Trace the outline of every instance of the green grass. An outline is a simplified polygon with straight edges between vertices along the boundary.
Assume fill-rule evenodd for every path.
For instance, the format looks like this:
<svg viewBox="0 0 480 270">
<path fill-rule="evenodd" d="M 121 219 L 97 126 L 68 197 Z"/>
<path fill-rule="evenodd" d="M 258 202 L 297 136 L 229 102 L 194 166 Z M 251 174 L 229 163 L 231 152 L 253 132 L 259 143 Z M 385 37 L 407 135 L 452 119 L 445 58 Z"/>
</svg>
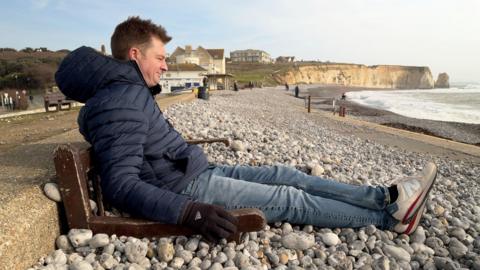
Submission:
<svg viewBox="0 0 480 270">
<path fill-rule="evenodd" d="M 285 71 L 294 65 L 292 63 L 280 64 L 271 64 L 249 63 L 228 63 L 226 68 L 228 73 L 234 74 L 234 79 L 240 84 L 246 84 L 251 81 L 256 82 L 260 82 L 265 86 L 276 85 L 280 83 L 273 79 L 272 74 L 279 72 Z"/>
</svg>

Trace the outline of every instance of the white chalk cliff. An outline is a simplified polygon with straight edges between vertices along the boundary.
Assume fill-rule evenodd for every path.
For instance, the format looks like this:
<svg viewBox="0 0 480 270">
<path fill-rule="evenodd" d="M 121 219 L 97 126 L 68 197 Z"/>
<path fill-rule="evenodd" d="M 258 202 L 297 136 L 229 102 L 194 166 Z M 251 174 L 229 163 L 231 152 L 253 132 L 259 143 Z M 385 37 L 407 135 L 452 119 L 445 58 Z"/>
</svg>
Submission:
<svg viewBox="0 0 480 270">
<path fill-rule="evenodd" d="M 290 68 L 285 71 L 281 71 L 273 74 L 274 79 L 279 83 L 283 84 L 286 83 L 291 84 L 304 83 L 311 84 L 315 83 L 322 84 L 336 84 L 341 85 L 374 88 L 409 89 L 430 89 L 434 87 L 434 81 L 429 67 L 402 66 L 390 65 L 383 65 L 369 66 L 357 64 L 330 64 L 305 64 Z"/>
</svg>

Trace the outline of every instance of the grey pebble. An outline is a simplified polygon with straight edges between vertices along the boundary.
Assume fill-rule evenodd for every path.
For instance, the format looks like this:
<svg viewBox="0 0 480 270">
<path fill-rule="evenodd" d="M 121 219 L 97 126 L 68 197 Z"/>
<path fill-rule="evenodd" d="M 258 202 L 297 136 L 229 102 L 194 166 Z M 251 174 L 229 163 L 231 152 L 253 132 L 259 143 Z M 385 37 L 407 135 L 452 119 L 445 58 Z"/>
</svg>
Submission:
<svg viewBox="0 0 480 270">
<path fill-rule="evenodd" d="M 71 253 L 67 255 L 67 262 L 68 264 L 72 264 L 76 262 L 83 261 L 83 257 L 77 253 Z"/>
<path fill-rule="evenodd" d="M 45 195 L 50 199 L 56 202 L 61 202 L 62 200 L 60 192 L 57 184 L 55 183 L 53 183 L 49 182 L 51 183 L 46 183 L 43 188 Z"/>
<path fill-rule="evenodd" d="M 61 235 L 57 237 L 56 242 L 56 246 L 58 249 L 62 249 L 64 251 L 69 251 L 73 250 L 73 248 L 70 242 L 70 241 L 66 235 Z"/>
<path fill-rule="evenodd" d="M 189 262 L 188 266 L 189 268 L 194 267 L 199 267 L 202 262 L 202 260 L 200 258 L 196 257 L 195 257 Z"/>
<path fill-rule="evenodd" d="M 63 250 L 59 249 L 53 252 L 51 258 L 52 256 L 52 263 L 58 266 L 63 265 L 65 265 L 67 262 L 67 257 Z"/>
<path fill-rule="evenodd" d="M 225 247 L 223 250 L 223 251 L 229 260 L 233 260 L 236 254 L 236 252 L 234 248 L 230 247 Z"/>
<path fill-rule="evenodd" d="M 204 270 L 208 269 L 211 265 L 212 264 L 210 260 L 203 260 L 200 265 L 199 267 L 203 270 Z"/>
<path fill-rule="evenodd" d="M 103 253 L 107 253 L 108 254 L 113 255 L 113 254 L 115 250 L 115 245 L 112 243 L 111 243 L 107 245 L 103 248 Z"/>
<path fill-rule="evenodd" d="M 237 267 L 242 268 L 250 265 L 250 261 L 248 257 L 241 253 L 237 253 L 234 259 L 235 264 Z"/>
<path fill-rule="evenodd" d="M 209 269 L 210 270 L 219 270 L 223 269 L 223 267 L 220 263 L 216 262 L 214 264 L 213 263 Z"/>
<path fill-rule="evenodd" d="M 187 243 L 185 245 L 185 249 L 193 252 L 196 251 L 199 245 L 199 241 L 200 242 L 198 238 L 194 237 L 187 241 Z"/>
<path fill-rule="evenodd" d="M 328 232 L 321 235 L 322 242 L 326 244 L 324 245 L 330 246 L 334 246 L 340 243 L 341 242 L 337 234 Z"/>
<path fill-rule="evenodd" d="M 292 228 L 291 224 L 284 222 L 286 223 L 283 223 L 281 227 L 282 231 L 282 234 L 285 235 L 289 234 L 289 233 L 293 232 L 293 228 Z"/>
<path fill-rule="evenodd" d="M 92 265 L 85 261 L 79 261 L 70 265 L 69 270 L 93 270 L 93 269 Z"/>
<path fill-rule="evenodd" d="M 172 261 L 171 260 L 170 265 L 172 268 L 179 269 L 183 266 L 185 262 L 183 258 L 178 257 L 174 257 Z"/>
<path fill-rule="evenodd" d="M 366 232 L 368 236 L 369 234 L 369 236 L 374 234 L 377 230 L 375 226 L 376 225 L 368 225 L 366 228 L 365 232 Z"/>
<path fill-rule="evenodd" d="M 90 263 L 91 264 L 93 264 L 96 260 L 96 255 L 95 253 L 91 253 L 89 254 L 86 256 L 85 256 L 84 260 Z"/>
<path fill-rule="evenodd" d="M 175 256 L 179 257 L 183 259 L 185 264 L 187 264 L 193 259 L 193 255 L 191 251 L 186 250 L 182 250 L 182 251 L 176 253 Z"/>
<path fill-rule="evenodd" d="M 308 234 L 301 232 L 297 233 L 290 233 L 286 235 L 283 236 L 281 241 L 283 246 L 290 249 L 306 250 L 315 244 L 315 240 L 313 235 Z"/>
<path fill-rule="evenodd" d="M 101 266 L 106 269 L 111 269 L 118 265 L 119 263 L 118 261 L 114 259 L 114 258 L 111 254 L 105 253 L 104 253 L 100 255 L 100 257 L 99 261 Z"/>
<path fill-rule="evenodd" d="M 410 237 L 412 243 L 419 243 L 423 244 L 425 242 L 426 238 L 425 231 L 422 226 L 418 226 L 416 230 Z"/>
<path fill-rule="evenodd" d="M 157 252 L 158 256 L 161 261 L 169 262 L 173 259 L 175 252 L 173 244 L 164 239 L 158 244 L 157 248 Z"/>
<path fill-rule="evenodd" d="M 458 263 L 454 262 L 449 258 L 439 257 L 434 257 L 434 263 L 437 269 L 454 270 L 459 269 L 460 267 L 460 265 Z"/>
<path fill-rule="evenodd" d="M 466 255 L 467 254 L 468 248 L 461 242 L 456 238 L 452 238 L 449 244 L 448 250 L 453 257 L 453 258 L 457 259 L 462 257 Z"/>
<path fill-rule="evenodd" d="M 89 242 L 90 247 L 94 249 L 102 247 L 104 247 L 109 244 L 110 240 L 109 236 L 106 234 L 99 233 L 99 234 L 94 235 L 92 239 Z"/>
<path fill-rule="evenodd" d="M 464 229 L 458 227 L 453 229 L 449 232 L 450 236 L 456 237 L 459 241 L 464 241 L 466 238 L 466 233 Z"/>
<path fill-rule="evenodd" d="M 208 249 L 204 248 L 200 249 L 196 254 L 199 258 L 203 258 L 206 257 L 209 252 Z"/>
<path fill-rule="evenodd" d="M 225 253 L 221 252 L 219 252 L 215 258 L 213 260 L 214 263 L 218 263 L 222 264 L 225 263 L 228 259 L 228 258 Z"/>
<path fill-rule="evenodd" d="M 87 229 L 71 229 L 68 234 L 68 237 L 72 246 L 76 248 L 79 247 L 87 246 L 90 240 L 92 239 L 93 235 L 92 231 Z"/>
<path fill-rule="evenodd" d="M 138 263 L 143 260 L 146 256 L 148 249 L 148 245 L 144 242 L 137 239 L 132 239 L 132 240 L 126 243 L 125 246 L 125 255 L 130 262 L 133 263 Z"/>
</svg>

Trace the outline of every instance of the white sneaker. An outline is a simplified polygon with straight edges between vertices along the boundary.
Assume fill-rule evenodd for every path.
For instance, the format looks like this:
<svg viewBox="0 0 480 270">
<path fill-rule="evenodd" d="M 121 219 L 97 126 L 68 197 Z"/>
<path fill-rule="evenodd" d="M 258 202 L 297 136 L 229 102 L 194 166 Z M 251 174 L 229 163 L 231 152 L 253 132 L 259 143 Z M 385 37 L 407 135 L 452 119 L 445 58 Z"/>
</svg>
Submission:
<svg viewBox="0 0 480 270">
<path fill-rule="evenodd" d="M 394 218 L 400 221 L 404 224 L 410 224 L 425 202 L 436 178 L 437 174 L 437 167 L 433 162 L 429 162 L 420 175 L 409 178 L 397 184 L 398 196 L 397 200 L 392 203 L 393 209 L 397 209 L 392 213 L 391 213 Z"/>
<path fill-rule="evenodd" d="M 401 234 L 405 234 L 409 235 L 414 232 L 417 228 L 420 221 L 425 210 L 426 200 L 424 202 L 418 210 L 416 214 L 412 217 L 412 219 L 409 224 L 404 224 L 400 222 L 394 227 L 394 231 Z"/>
</svg>

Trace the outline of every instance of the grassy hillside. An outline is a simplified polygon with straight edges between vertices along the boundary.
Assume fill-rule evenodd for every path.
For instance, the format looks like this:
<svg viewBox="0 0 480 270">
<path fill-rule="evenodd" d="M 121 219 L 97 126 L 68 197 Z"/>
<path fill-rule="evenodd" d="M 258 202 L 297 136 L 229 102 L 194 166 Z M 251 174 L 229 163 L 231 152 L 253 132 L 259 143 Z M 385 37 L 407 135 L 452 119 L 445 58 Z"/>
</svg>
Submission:
<svg viewBox="0 0 480 270">
<path fill-rule="evenodd" d="M 304 65 L 327 64 L 336 64 L 328 62 L 302 61 L 304 62 L 284 63 L 274 63 L 270 64 L 252 63 L 226 63 L 226 72 L 234 75 L 236 77 L 234 79 L 241 84 L 246 84 L 251 81 L 261 83 L 265 86 L 269 86 L 278 85 L 279 83 L 273 78 L 272 74 L 281 73 L 285 72 L 289 69 Z"/>
<path fill-rule="evenodd" d="M 251 81 L 258 83 L 261 83 L 265 86 L 275 85 L 278 83 L 272 78 L 272 74 L 278 72 L 282 72 L 293 66 L 293 63 L 271 64 L 249 63 L 226 63 L 226 72 L 234 75 L 234 79 L 241 85 L 246 84 Z"/>
<path fill-rule="evenodd" d="M 29 89 L 32 90 L 38 89 L 42 90 L 50 87 L 54 85 L 54 75 L 61 61 L 67 53 L 66 51 L 54 52 L 45 51 L 41 52 L 8 51 L 7 51 L 0 51 L 0 89 L 13 88 Z"/>
</svg>

